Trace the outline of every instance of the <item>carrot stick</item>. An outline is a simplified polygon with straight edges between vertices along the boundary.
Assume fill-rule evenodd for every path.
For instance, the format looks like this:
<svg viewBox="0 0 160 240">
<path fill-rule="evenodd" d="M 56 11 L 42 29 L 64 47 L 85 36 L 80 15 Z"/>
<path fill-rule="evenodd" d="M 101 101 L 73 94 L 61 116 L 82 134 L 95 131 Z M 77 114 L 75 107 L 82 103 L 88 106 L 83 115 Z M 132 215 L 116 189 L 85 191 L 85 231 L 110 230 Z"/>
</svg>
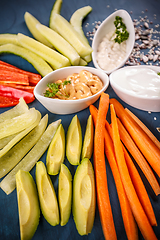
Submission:
<svg viewBox="0 0 160 240">
<path fill-rule="evenodd" d="M 149 197 L 143 183 L 141 178 L 137 170 L 128 153 L 124 146 L 122 146 L 123 148 L 125 158 L 126 162 L 129 172 L 130 175 L 135 189 L 140 201 L 145 212 L 152 226 L 157 226 L 157 222 L 155 216 L 152 205 L 151 204 Z"/>
<path fill-rule="evenodd" d="M 158 140 L 153 134 L 141 120 L 140 122 L 140 119 L 132 113 L 129 109 L 125 108 L 125 110 L 130 116 L 130 118 L 131 116 L 133 120 L 134 119 L 139 126 L 144 130 L 142 131 L 146 131 L 145 132 L 155 144 L 160 150 L 160 142 Z"/>
<path fill-rule="evenodd" d="M 118 128 L 117 118 L 115 112 L 113 104 L 110 105 L 111 114 L 112 130 L 115 153 L 118 166 L 121 176 L 122 181 L 132 210 L 137 223 L 142 234 L 145 240 L 151 240 L 157 239 L 157 238 L 148 219 L 140 202 L 137 195 L 134 187 L 131 180 L 128 169 L 126 163 L 123 150 Z"/>
<path fill-rule="evenodd" d="M 97 197 L 97 201 L 99 210 L 100 218 L 104 235 L 106 240 L 108 240 L 113 239 L 111 240 L 117 239 L 114 223 L 113 218 L 111 206 L 109 196 L 107 178 L 104 150 L 104 138 L 105 122 L 109 104 L 109 95 L 104 93 L 102 93 L 100 99 L 99 106 L 99 110 L 95 129 L 94 150 L 94 161 L 95 177 L 96 181 Z"/>
<path fill-rule="evenodd" d="M 154 170 L 160 178 L 160 150 L 140 127 L 126 112 L 121 104 L 115 99 L 110 99 L 110 103 L 112 103 L 113 104 L 117 115 L 120 119 L 127 130 L 130 134 L 135 143 L 149 163 Z"/>
<path fill-rule="evenodd" d="M 157 223 L 153 209 L 149 198 L 146 190 L 143 183 L 141 178 L 137 170 L 128 153 L 124 146 L 122 145 L 126 162 L 129 172 L 132 181 L 138 196 L 143 207 L 149 219 L 152 226 L 156 226 L 157 224 Z M 110 126 L 108 122 L 106 122 L 106 129 L 108 130 L 111 137 L 113 139 L 112 131 Z M 118 123 L 120 123 L 120 121 L 121 120 L 117 119 L 117 122 L 118 125 L 120 137 L 121 138 L 120 130 L 119 126 L 120 126 L 123 124 L 119 125 Z M 124 133 L 128 134 L 127 131 Z M 158 185 L 158 182 L 157 183 Z"/>
<path fill-rule="evenodd" d="M 126 233 L 128 240 L 138 240 L 138 231 L 136 223 L 132 213 L 130 205 L 124 189 L 120 175 L 116 161 L 114 152 L 114 148 L 112 140 L 107 130 L 105 128 L 105 137 L 104 135 L 105 141 L 105 153 L 106 155 L 111 168 L 116 186 L 118 196 L 121 209 L 122 216 Z M 98 113 L 98 109 L 92 105 L 90 107 L 91 116 L 92 115 L 95 126 L 96 126 L 96 122 Z"/>
<path fill-rule="evenodd" d="M 139 166 L 149 183 L 156 195 L 160 194 L 160 187 L 158 182 L 151 168 L 146 160 L 138 148 L 135 144 L 134 142 L 125 128 L 119 119 L 118 120 L 118 125 L 119 129 L 120 137 L 123 143 L 133 157 L 136 162 Z"/>
</svg>

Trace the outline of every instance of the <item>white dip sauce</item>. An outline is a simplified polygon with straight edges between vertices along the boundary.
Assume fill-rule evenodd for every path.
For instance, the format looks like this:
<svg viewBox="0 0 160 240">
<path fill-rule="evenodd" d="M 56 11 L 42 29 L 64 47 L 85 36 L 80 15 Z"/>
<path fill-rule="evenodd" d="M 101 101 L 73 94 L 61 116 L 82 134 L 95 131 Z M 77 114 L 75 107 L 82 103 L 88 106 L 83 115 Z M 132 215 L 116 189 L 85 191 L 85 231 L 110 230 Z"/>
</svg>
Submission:
<svg viewBox="0 0 160 240">
<path fill-rule="evenodd" d="M 138 68 L 134 67 L 133 69 L 122 69 L 115 74 L 117 75 L 114 75 L 114 82 L 122 88 L 132 93 L 133 94 L 145 97 L 152 97 L 150 98 L 160 97 L 160 76 L 153 70 L 147 67 L 148 68 Z"/>
<path fill-rule="evenodd" d="M 97 52 L 97 61 L 99 66 L 104 70 L 109 71 L 113 69 L 118 66 L 122 62 L 126 55 L 126 41 L 125 41 L 121 43 L 120 44 L 114 41 L 115 36 L 114 31 L 112 32 L 110 32 L 107 34 L 105 36 L 102 40 L 98 47 Z"/>
</svg>

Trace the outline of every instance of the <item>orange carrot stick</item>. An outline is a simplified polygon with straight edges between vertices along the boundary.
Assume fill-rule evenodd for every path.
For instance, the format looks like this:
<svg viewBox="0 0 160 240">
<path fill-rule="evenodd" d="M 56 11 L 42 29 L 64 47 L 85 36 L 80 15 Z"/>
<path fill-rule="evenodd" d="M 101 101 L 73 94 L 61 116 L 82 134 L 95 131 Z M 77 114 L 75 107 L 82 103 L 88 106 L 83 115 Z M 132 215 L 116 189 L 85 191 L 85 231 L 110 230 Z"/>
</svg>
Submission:
<svg viewBox="0 0 160 240">
<path fill-rule="evenodd" d="M 114 224 L 111 206 L 109 196 L 107 178 L 107 177 L 104 152 L 104 138 L 105 122 L 109 104 L 109 98 L 108 94 L 102 93 L 100 99 L 99 106 L 99 110 L 97 118 L 96 126 L 95 130 L 94 149 L 94 161 L 95 177 L 96 181 L 97 197 L 97 201 L 99 210 L 100 218 L 104 235 L 106 240 L 111 240 L 109 239 L 116 240 L 117 238 Z"/>
<path fill-rule="evenodd" d="M 128 153 L 124 146 L 122 145 L 126 162 L 129 172 L 132 181 L 135 189 L 142 205 L 145 211 L 148 218 L 149 219 L 152 226 L 156 226 L 157 224 L 157 223 L 153 209 L 151 203 L 144 185 L 140 176 L 137 170 Z M 112 130 L 108 122 L 106 122 L 106 129 L 108 130 L 111 137 L 113 140 Z M 119 126 L 123 126 L 122 124 L 120 125 L 118 124 L 118 126 L 120 137 L 121 138 L 120 130 Z M 116 123 L 120 123 L 120 121 L 118 118 Z M 125 133 L 128 134 L 127 130 Z"/>
<path fill-rule="evenodd" d="M 130 175 L 135 189 L 140 201 L 145 212 L 152 226 L 157 226 L 157 223 L 155 215 L 147 192 L 145 188 L 141 178 L 137 170 L 128 153 L 124 146 L 123 145 L 123 149 L 126 162 L 129 172 Z"/>
<path fill-rule="evenodd" d="M 118 166 L 121 176 L 122 181 L 132 210 L 137 223 L 142 234 L 144 238 L 144 239 L 149 240 L 157 239 L 157 238 L 148 219 L 140 202 L 137 195 L 134 187 L 131 180 L 126 163 L 123 150 L 118 128 L 117 118 L 115 112 L 113 104 L 110 105 L 111 114 L 112 130 L 115 153 Z"/>
<path fill-rule="evenodd" d="M 105 129 L 104 137 L 105 139 L 105 153 L 106 155 L 111 168 L 116 186 L 118 196 L 121 209 L 122 216 L 126 233 L 128 240 L 138 240 L 138 231 L 136 223 L 132 213 L 130 205 L 124 189 L 120 175 L 116 161 L 114 152 L 114 148 L 112 140 L 107 130 Z M 92 105 L 90 107 L 90 111 L 93 118 L 94 124 L 96 127 L 96 122 L 98 113 L 98 109 Z"/>
<path fill-rule="evenodd" d="M 127 131 L 119 119 L 117 119 L 118 121 L 118 125 L 119 129 L 120 137 L 123 143 L 133 157 L 136 162 L 139 166 L 149 183 L 156 195 L 160 194 L 160 187 L 158 182 L 151 168 L 146 160 L 136 145 Z"/>
<path fill-rule="evenodd" d="M 146 131 L 145 132 L 155 144 L 160 150 L 160 142 L 158 140 L 153 134 L 142 121 L 129 110 L 130 109 L 125 108 L 125 110 L 130 116 L 130 118 L 131 116 L 133 120 L 134 119 L 139 126 L 144 130 L 142 131 Z"/>
<path fill-rule="evenodd" d="M 117 115 L 120 119 L 127 130 L 130 134 L 135 143 L 149 163 L 154 170 L 160 178 L 160 150 L 140 127 L 126 112 L 121 104 L 115 99 L 110 99 L 110 103 L 112 103 L 113 104 Z"/>
</svg>

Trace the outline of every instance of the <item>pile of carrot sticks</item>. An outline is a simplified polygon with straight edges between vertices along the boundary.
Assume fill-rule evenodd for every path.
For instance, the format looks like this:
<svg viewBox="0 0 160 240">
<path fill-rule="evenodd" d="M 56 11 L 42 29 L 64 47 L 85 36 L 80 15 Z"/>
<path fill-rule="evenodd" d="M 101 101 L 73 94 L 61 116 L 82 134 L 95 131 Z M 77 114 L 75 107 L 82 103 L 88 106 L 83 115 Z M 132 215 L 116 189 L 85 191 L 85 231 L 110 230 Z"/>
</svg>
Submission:
<svg viewBox="0 0 160 240">
<path fill-rule="evenodd" d="M 94 146 L 94 165 L 96 181 L 97 200 L 102 228 L 106 240 L 116 240 L 117 238 L 115 226 L 110 201 L 108 187 L 106 166 L 105 159 L 107 158 L 108 161 L 113 174 L 119 200 L 124 226 L 128 240 L 134 240 L 138 239 L 138 227 L 145 240 L 157 239 L 152 226 L 157 226 L 157 223 L 155 215 L 148 193 L 139 173 L 132 159 L 134 159 L 142 171 L 156 195 L 160 194 L 160 187 L 157 179 L 153 171 L 160 177 L 160 143 L 150 131 L 132 112 L 125 108 L 115 99 L 110 99 L 108 94 L 102 93 L 100 98 L 98 110 L 94 105 L 90 105 L 90 112 L 93 118 L 95 127 Z M 106 120 L 106 116 L 110 108 L 111 124 Z"/>
</svg>

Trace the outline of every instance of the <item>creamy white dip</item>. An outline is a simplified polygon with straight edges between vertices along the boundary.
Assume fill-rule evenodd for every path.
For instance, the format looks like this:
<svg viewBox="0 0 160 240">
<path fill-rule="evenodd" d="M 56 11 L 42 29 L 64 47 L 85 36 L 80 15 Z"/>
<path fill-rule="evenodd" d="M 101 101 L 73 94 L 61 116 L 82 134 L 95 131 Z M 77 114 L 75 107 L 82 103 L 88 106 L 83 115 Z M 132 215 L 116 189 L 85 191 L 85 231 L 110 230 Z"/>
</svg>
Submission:
<svg viewBox="0 0 160 240">
<path fill-rule="evenodd" d="M 139 68 L 134 67 L 133 69 L 129 68 L 128 69 L 124 68 L 117 72 L 117 77 L 115 74 L 114 77 L 114 82 L 122 88 L 132 93 L 133 94 L 145 97 L 152 97 L 150 98 L 160 97 L 160 76 L 153 70 L 149 68 Z"/>
<path fill-rule="evenodd" d="M 110 32 L 107 34 L 105 36 L 102 40 L 98 47 L 97 52 L 97 56 L 96 56 L 98 64 L 103 70 L 109 71 L 113 69 L 119 65 L 124 59 L 126 55 L 126 41 L 125 41 L 121 43 L 120 44 L 114 41 L 115 36 L 114 31 L 112 32 Z"/>
</svg>

